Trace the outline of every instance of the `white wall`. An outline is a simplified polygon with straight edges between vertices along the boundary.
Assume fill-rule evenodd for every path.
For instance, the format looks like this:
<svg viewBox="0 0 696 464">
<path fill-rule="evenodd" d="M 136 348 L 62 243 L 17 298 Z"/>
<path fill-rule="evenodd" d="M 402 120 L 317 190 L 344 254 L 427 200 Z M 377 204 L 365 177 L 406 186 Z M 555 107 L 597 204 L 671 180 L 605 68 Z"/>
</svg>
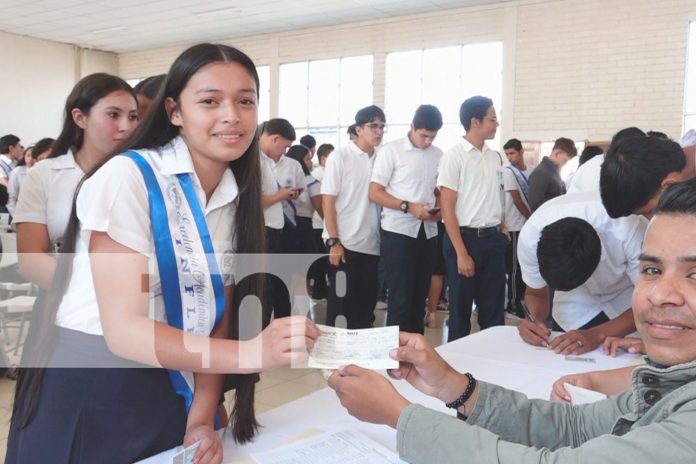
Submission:
<svg viewBox="0 0 696 464">
<path fill-rule="evenodd" d="M 3 65 L 0 75 L 0 135 L 12 133 L 20 137 L 23 144 L 27 146 L 46 136 L 57 137 L 62 125 L 62 110 L 67 96 L 75 83 L 80 77 L 97 71 L 117 73 L 118 65 L 116 54 L 91 51 L 65 44 L 31 38 L 0 32 L 0 61 Z"/>
<path fill-rule="evenodd" d="M 376 105 L 384 102 L 384 57 L 386 52 L 494 40 L 503 40 L 505 55 L 501 139 L 513 136 L 528 140 L 552 140 L 560 135 L 576 139 L 607 140 L 618 129 L 630 125 L 663 131 L 676 138 L 681 133 L 688 22 L 696 19 L 696 2 L 692 0 L 524 0 L 489 6 L 465 8 L 436 13 L 404 16 L 386 20 L 365 22 L 232 39 L 224 41 L 245 50 L 259 65 L 271 64 L 271 82 L 277 81 L 277 64 L 285 62 L 372 53 L 375 57 L 374 78 L 374 98 Z M 126 78 L 136 78 L 164 72 L 184 47 L 174 47 L 119 55 L 119 74 Z M 271 114 L 277 110 L 277 93 L 272 89 Z"/>
</svg>

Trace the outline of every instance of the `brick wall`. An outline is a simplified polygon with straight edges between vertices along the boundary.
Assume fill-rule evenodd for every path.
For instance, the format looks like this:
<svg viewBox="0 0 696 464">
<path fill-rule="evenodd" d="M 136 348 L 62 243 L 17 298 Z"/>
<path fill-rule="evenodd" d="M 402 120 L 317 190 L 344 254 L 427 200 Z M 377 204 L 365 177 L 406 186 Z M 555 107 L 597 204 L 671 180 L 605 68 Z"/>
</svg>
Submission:
<svg viewBox="0 0 696 464">
<path fill-rule="evenodd" d="M 619 128 L 631 125 L 663 131 L 674 137 L 681 133 L 687 36 L 689 20 L 696 20 L 696 3 L 692 0 L 556 0 L 540 1 L 528 0 L 372 21 L 231 39 L 226 41 L 246 51 L 259 64 L 268 64 L 273 68 L 284 62 L 373 53 L 375 57 L 374 76 L 374 99 L 376 104 L 384 104 L 384 58 L 387 52 L 502 39 L 505 49 L 503 121 L 501 138 L 515 136 L 529 140 L 551 140 L 563 134 L 576 139 L 606 140 Z M 184 46 L 119 55 L 119 72 L 123 77 L 134 78 L 164 72 Z M 272 88 L 271 101 L 277 103 L 277 92 Z"/>
</svg>

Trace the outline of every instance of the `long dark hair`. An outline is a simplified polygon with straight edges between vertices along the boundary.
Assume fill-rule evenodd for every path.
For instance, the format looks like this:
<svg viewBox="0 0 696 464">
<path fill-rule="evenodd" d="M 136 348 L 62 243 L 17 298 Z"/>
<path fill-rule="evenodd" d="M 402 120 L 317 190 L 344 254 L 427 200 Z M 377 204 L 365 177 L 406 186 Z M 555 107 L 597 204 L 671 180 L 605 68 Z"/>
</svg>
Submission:
<svg viewBox="0 0 696 464">
<path fill-rule="evenodd" d="M 291 158 L 299 162 L 305 175 L 310 175 L 310 172 L 306 165 L 304 161 L 305 156 L 310 153 L 309 148 L 303 145 L 294 145 L 290 147 L 285 155 L 286 157 Z"/>
<path fill-rule="evenodd" d="M 102 98 L 113 92 L 121 90 L 130 93 L 137 103 L 136 96 L 131 86 L 119 77 L 104 73 L 95 73 L 84 77 L 76 83 L 66 100 L 64 111 L 64 121 L 62 130 L 52 148 L 49 158 L 59 156 L 66 153 L 70 149 L 76 152 L 81 149 L 84 141 L 84 130 L 74 122 L 72 114 L 73 109 L 79 109 L 83 114 L 88 115 L 93 106 Z"/>
<path fill-rule="evenodd" d="M 131 148 L 155 148 L 165 145 L 179 134 L 179 129 L 171 123 L 164 104 L 165 99 L 171 98 L 178 103 L 180 95 L 192 76 L 206 65 L 218 62 L 234 62 L 243 66 L 253 78 L 258 89 L 259 81 L 255 66 L 251 59 L 241 51 L 229 46 L 207 43 L 193 46 L 182 53 L 172 65 L 164 83 L 153 102 L 153 107 L 131 135 L 116 151 L 101 162 L 85 176 L 82 182 L 93 174 L 114 155 Z M 262 253 L 265 246 L 263 211 L 261 204 L 261 172 L 256 138 L 239 159 L 229 163 L 239 188 L 234 235 L 239 253 Z M 48 348 L 53 339 L 53 330 L 56 312 L 70 280 L 72 269 L 70 254 L 74 253 L 79 224 L 73 199 L 73 206 L 51 292 L 47 299 L 46 312 L 36 330 L 35 339 L 39 341 L 44 349 L 37 350 L 41 359 L 32 360 L 34 366 L 48 358 Z M 235 403 L 230 420 L 234 437 L 239 443 L 247 442 L 253 438 L 258 428 L 254 412 L 254 399 L 256 375 L 238 375 Z M 44 368 L 22 369 L 18 378 L 12 421 L 20 427 L 25 427 L 32 419 L 36 412 Z M 236 289 L 235 294 L 251 294 L 263 297 L 263 282 L 260 276 L 258 279 L 244 279 L 246 288 Z M 237 339 L 239 335 L 239 320 L 234 316 L 230 337 Z M 81 182 L 75 194 L 76 199 L 82 183 Z M 234 308 L 238 307 L 240 301 L 234 301 Z"/>
</svg>

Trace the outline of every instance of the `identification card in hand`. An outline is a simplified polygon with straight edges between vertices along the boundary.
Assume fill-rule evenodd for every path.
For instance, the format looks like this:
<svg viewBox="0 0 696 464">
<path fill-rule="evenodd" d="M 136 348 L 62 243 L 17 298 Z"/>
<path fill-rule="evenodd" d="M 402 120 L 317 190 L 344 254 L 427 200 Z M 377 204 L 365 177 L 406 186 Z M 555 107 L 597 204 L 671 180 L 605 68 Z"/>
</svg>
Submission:
<svg viewBox="0 0 696 464">
<path fill-rule="evenodd" d="M 316 341 L 309 358 L 308 368 L 336 369 L 347 364 L 353 364 L 370 369 L 393 369 L 398 368 L 398 361 L 389 358 L 389 352 L 399 346 L 399 326 L 390 326 L 381 328 L 361 329 L 347 329 L 318 325 L 322 334 Z"/>
<path fill-rule="evenodd" d="M 192 464 L 196 452 L 199 447 L 201 442 L 197 440 L 197 442 L 190 446 L 184 449 L 173 457 L 173 464 Z"/>
</svg>

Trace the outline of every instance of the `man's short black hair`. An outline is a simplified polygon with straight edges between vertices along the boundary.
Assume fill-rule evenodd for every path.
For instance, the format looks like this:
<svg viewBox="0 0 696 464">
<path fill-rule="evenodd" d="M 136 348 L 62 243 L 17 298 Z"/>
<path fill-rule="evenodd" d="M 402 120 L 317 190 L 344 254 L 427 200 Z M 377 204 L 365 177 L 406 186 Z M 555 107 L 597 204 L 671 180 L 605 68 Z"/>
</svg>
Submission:
<svg viewBox="0 0 696 464">
<path fill-rule="evenodd" d="M 687 215 L 696 216 L 696 177 L 685 181 L 670 185 L 661 196 L 655 211 L 655 215 L 663 214 L 672 215 Z"/>
<path fill-rule="evenodd" d="M 430 105 L 420 105 L 415 112 L 412 122 L 414 130 L 423 129 L 436 132 L 442 128 L 443 124 L 442 116 L 440 111 L 436 106 Z"/>
<path fill-rule="evenodd" d="M 625 139 L 617 145 L 610 146 L 600 170 L 600 192 L 603 203 L 610 217 L 615 218 L 627 216 L 644 206 L 659 192 L 663 180 L 671 173 L 683 171 L 686 163 L 684 153 L 680 145 L 673 141 L 652 137 L 642 136 Z"/>
<path fill-rule="evenodd" d="M 570 291 L 584 284 L 594 272 L 601 259 L 601 241 L 595 229 L 587 222 L 581 219 L 573 217 L 566 217 L 544 227 L 537 245 L 537 257 L 541 276 L 551 288 L 563 291 Z"/>
<path fill-rule="evenodd" d="M 609 149 L 614 145 L 618 145 L 623 141 L 632 138 L 637 137 L 641 137 L 646 135 L 644 131 L 639 128 L 634 126 L 630 126 L 622 129 L 618 131 L 614 134 L 610 143 Z"/>
<path fill-rule="evenodd" d="M 294 128 L 288 120 L 280 118 L 275 118 L 267 121 L 263 123 L 261 129 L 260 134 L 279 135 L 285 139 L 293 142 L 296 138 L 296 133 Z"/>
<path fill-rule="evenodd" d="M 483 96 L 474 96 L 467 99 L 461 104 L 459 114 L 461 123 L 466 131 L 470 130 L 471 124 L 471 119 L 474 118 L 481 120 L 484 118 L 488 109 L 493 106 L 493 102 L 490 98 Z"/>
<path fill-rule="evenodd" d="M 521 141 L 515 138 L 511 138 L 513 139 L 510 139 L 504 144 L 503 149 L 505 150 L 512 149 L 521 152 L 523 148 Z"/>
<path fill-rule="evenodd" d="M 306 147 L 311 150 L 311 149 L 315 147 L 317 143 L 315 138 L 312 135 L 309 134 L 302 136 L 299 141 L 301 145 L 305 146 Z"/>
<path fill-rule="evenodd" d="M 5 154 L 9 153 L 10 146 L 14 146 L 18 144 L 21 140 L 15 135 L 11 134 L 7 134 L 7 135 L 0 137 L 0 153 Z"/>
<path fill-rule="evenodd" d="M 579 159 L 579 165 L 581 165 L 598 155 L 600 155 L 603 153 L 603 149 L 596 145 L 587 145 L 583 149 Z"/>
</svg>

